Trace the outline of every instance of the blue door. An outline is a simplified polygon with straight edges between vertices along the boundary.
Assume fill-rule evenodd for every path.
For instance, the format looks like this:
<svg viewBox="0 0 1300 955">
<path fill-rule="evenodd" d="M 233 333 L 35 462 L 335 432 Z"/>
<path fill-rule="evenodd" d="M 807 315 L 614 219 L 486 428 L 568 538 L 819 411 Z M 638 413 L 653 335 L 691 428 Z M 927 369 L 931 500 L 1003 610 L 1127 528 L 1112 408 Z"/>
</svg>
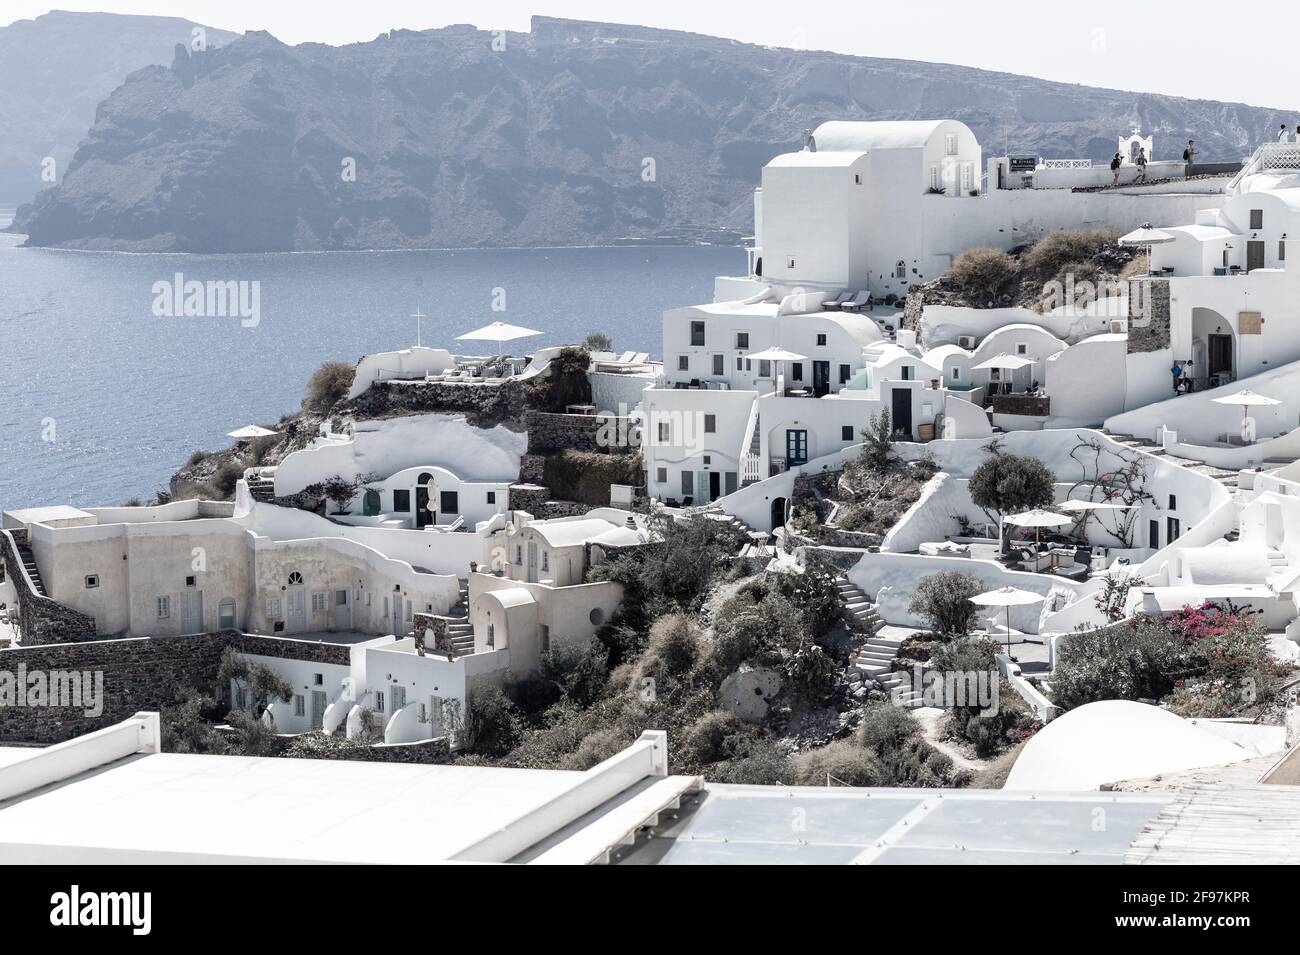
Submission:
<svg viewBox="0 0 1300 955">
<path fill-rule="evenodd" d="M 801 429 L 788 429 L 786 435 L 786 462 L 787 468 L 806 463 L 808 459 L 807 447 L 808 449 L 807 430 Z"/>
</svg>

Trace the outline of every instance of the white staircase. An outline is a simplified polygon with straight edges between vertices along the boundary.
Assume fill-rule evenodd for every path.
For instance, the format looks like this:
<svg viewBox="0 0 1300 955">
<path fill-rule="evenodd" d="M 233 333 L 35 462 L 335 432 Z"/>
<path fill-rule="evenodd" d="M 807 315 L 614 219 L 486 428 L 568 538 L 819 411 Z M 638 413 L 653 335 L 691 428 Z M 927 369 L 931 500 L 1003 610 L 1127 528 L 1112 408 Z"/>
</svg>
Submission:
<svg viewBox="0 0 1300 955">
<path fill-rule="evenodd" d="M 922 705 L 920 694 L 912 689 L 910 673 L 891 669 L 899 648 L 910 632 L 885 624 L 872 600 L 842 574 L 837 581 L 837 588 L 845 621 L 852 631 L 866 634 L 865 642 L 850 656 L 850 666 L 876 682 L 881 688 L 888 692 L 897 704 L 907 708 L 916 708 Z"/>
</svg>

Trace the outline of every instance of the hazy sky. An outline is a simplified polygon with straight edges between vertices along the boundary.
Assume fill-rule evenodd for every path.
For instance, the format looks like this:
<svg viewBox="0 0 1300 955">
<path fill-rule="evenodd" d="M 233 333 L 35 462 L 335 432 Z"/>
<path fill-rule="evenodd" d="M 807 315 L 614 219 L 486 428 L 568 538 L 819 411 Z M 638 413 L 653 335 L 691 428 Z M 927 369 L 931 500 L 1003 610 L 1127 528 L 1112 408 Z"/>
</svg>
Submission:
<svg viewBox="0 0 1300 955">
<path fill-rule="evenodd" d="M 686 30 L 762 44 L 961 64 L 1089 85 L 1158 92 L 1300 110 L 1300 2 L 1274 0 L 1261 4 L 1226 4 L 1213 0 L 1181 0 L 1175 4 L 1145 0 L 980 4 L 965 0 L 803 0 L 778 4 L 759 0 L 646 0 L 631 2 L 588 0 L 287 0 L 64 0 L 55 4 L 33 0 L 4 0 L 0 22 L 39 16 L 52 8 L 179 16 L 234 31 L 265 29 L 287 43 L 314 41 L 336 44 L 369 39 L 393 27 L 421 29 L 470 22 L 481 28 L 526 31 L 531 14 L 631 23 Z"/>
</svg>

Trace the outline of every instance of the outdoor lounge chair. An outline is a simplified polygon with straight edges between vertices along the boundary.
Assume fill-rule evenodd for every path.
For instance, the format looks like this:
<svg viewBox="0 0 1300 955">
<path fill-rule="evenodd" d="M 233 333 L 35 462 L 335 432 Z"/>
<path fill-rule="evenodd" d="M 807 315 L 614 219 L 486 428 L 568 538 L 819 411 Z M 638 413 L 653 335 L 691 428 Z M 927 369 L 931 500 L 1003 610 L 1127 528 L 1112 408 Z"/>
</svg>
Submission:
<svg viewBox="0 0 1300 955">
<path fill-rule="evenodd" d="M 838 310 L 846 303 L 852 300 L 854 293 L 846 291 L 842 293 L 834 300 L 823 302 L 823 308 L 829 310 Z"/>
<path fill-rule="evenodd" d="M 860 291 L 855 294 L 851 300 L 844 303 L 840 306 L 842 311 L 859 311 L 866 305 L 870 298 L 870 292 L 866 291 Z"/>
</svg>

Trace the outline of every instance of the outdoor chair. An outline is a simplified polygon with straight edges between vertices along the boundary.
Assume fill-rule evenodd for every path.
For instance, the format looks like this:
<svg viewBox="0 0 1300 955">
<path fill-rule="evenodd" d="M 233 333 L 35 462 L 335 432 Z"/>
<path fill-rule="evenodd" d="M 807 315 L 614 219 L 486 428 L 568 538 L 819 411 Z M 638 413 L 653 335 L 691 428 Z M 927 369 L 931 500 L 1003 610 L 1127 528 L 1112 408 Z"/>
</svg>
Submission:
<svg viewBox="0 0 1300 955">
<path fill-rule="evenodd" d="M 870 293 L 865 291 L 860 291 L 854 295 L 852 299 L 840 305 L 842 311 L 857 311 L 863 308 L 866 304 L 870 297 Z"/>
<path fill-rule="evenodd" d="M 840 294 L 836 299 L 829 301 L 823 303 L 823 308 L 830 310 L 838 310 L 846 303 L 852 300 L 854 294 L 846 291 Z"/>
</svg>

